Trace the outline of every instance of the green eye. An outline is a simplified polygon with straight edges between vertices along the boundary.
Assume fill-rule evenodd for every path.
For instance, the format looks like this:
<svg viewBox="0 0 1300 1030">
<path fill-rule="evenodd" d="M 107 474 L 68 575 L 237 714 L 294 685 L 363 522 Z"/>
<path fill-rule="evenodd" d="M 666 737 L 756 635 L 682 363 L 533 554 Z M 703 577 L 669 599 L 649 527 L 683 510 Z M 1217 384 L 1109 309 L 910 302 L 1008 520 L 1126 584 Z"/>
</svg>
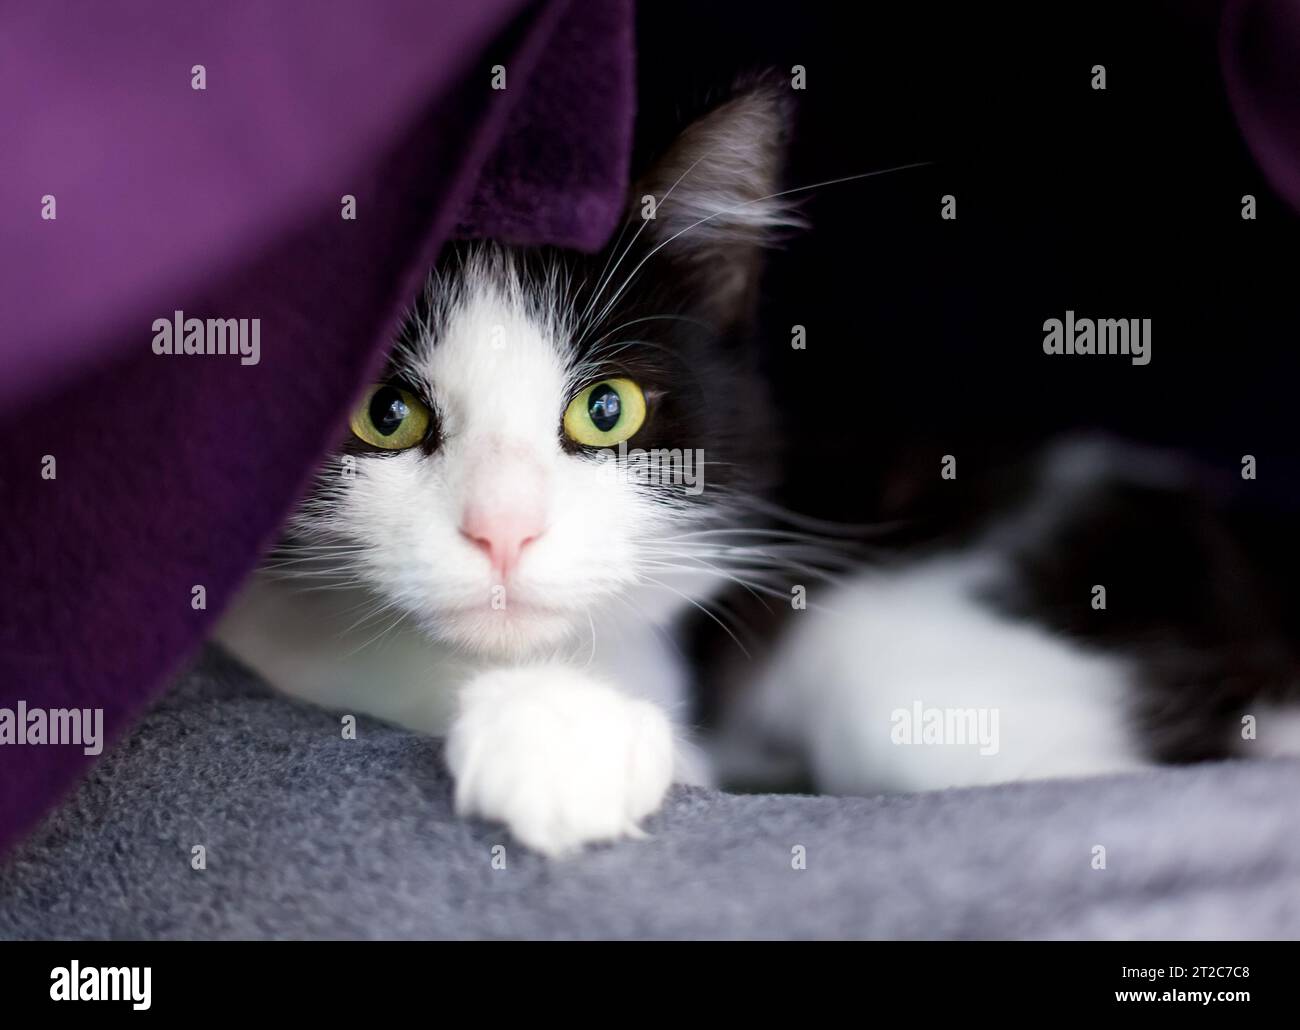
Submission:
<svg viewBox="0 0 1300 1030">
<path fill-rule="evenodd" d="M 625 441 L 635 434 L 645 421 L 646 405 L 643 393 L 637 383 L 625 378 L 616 378 L 597 383 L 583 390 L 569 403 L 563 418 L 564 431 L 569 438 L 584 446 L 607 447 Z"/>
<path fill-rule="evenodd" d="M 412 394 L 396 386 L 384 384 L 371 388 L 353 413 L 350 424 L 353 433 L 364 442 L 378 448 L 390 450 L 403 450 L 419 444 L 426 435 L 431 417 L 428 407 Z"/>
</svg>

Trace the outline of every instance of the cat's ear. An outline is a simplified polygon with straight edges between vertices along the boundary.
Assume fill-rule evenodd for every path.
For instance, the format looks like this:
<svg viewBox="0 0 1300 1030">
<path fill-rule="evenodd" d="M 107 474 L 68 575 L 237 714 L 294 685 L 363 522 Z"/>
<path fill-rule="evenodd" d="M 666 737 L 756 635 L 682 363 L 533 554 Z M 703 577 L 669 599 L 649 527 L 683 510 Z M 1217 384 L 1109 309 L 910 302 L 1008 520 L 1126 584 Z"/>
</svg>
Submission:
<svg viewBox="0 0 1300 1030">
<path fill-rule="evenodd" d="M 762 265 L 762 248 L 785 230 L 802 224 L 787 199 L 778 196 L 794 106 L 788 87 L 773 81 L 762 81 L 741 91 L 688 126 L 659 161 L 634 185 L 631 216 L 649 220 L 643 235 L 647 248 L 660 248 L 650 260 L 667 264 L 678 292 L 688 294 L 690 305 L 723 329 L 745 318 L 752 309 Z"/>
</svg>

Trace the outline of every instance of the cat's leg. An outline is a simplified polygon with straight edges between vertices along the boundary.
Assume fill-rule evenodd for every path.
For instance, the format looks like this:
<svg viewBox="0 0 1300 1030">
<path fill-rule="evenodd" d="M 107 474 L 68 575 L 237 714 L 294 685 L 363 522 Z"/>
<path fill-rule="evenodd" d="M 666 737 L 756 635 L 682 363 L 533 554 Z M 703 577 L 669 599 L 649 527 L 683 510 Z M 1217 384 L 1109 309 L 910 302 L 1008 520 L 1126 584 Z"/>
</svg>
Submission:
<svg viewBox="0 0 1300 1030">
<path fill-rule="evenodd" d="M 1132 769 L 1147 764 L 1131 713 L 1134 671 L 1123 658 L 1083 648 L 1032 623 L 1007 617 L 982 600 L 978 587 L 989 570 L 967 559 L 944 559 L 894 571 L 866 573 L 824 597 L 810 597 L 810 608 L 790 616 L 793 625 L 736 717 L 777 744 L 803 751 L 818 789 L 844 794 L 923 790 L 1034 778 L 1086 775 Z"/>
<path fill-rule="evenodd" d="M 688 666 L 669 630 L 648 618 L 628 618 L 626 608 L 593 613 L 589 638 L 578 635 L 566 660 L 486 672 L 466 685 L 448 742 L 448 764 L 457 780 L 456 800 L 460 811 L 504 822 L 521 842 L 546 854 L 564 854 L 586 843 L 638 835 L 640 821 L 659 807 L 671 782 L 708 783 L 711 777 L 705 760 L 691 738 L 687 700 Z"/>
<path fill-rule="evenodd" d="M 683 645 L 667 623 L 671 621 L 661 611 L 655 619 L 648 604 L 633 594 L 634 607 L 593 615 L 591 627 L 593 647 L 584 652 L 585 642 L 581 636 L 577 641 L 578 660 L 597 677 L 616 685 L 622 693 L 653 703 L 665 712 L 672 727 L 674 739 L 673 782 L 702 786 L 713 786 L 715 779 L 709 758 L 696 739 L 691 702 L 693 667 L 683 652 Z"/>
<path fill-rule="evenodd" d="M 458 812 L 503 822 L 524 845 L 551 856 L 567 854 L 587 843 L 640 835 L 639 822 L 659 807 L 674 776 L 674 733 L 663 707 L 627 694 L 580 668 L 554 662 L 488 671 L 473 678 L 461 691 L 459 712 L 447 740 L 447 763 L 456 781 L 455 795 Z"/>
</svg>

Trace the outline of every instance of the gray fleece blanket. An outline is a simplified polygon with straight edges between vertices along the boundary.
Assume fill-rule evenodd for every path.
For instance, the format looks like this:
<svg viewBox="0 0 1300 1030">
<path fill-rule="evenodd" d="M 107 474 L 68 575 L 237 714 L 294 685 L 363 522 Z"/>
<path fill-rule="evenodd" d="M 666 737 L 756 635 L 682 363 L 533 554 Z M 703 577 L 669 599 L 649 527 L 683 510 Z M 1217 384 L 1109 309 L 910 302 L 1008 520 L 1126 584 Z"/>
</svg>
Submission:
<svg viewBox="0 0 1300 1030">
<path fill-rule="evenodd" d="M 518 847 L 496 826 L 456 819 L 438 742 L 363 719 L 355 740 L 343 740 L 337 716 L 274 696 L 235 665 L 211 651 L 19 850 L 0 863 L 1 938 L 888 938 L 1200 938 L 1300 936 L 1300 763 L 1221 763 L 1120 777 L 856 799 L 735 795 L 678 788 L 643 840 L 600 847 L 563 862 L 549 862 Z"/>
</svg>

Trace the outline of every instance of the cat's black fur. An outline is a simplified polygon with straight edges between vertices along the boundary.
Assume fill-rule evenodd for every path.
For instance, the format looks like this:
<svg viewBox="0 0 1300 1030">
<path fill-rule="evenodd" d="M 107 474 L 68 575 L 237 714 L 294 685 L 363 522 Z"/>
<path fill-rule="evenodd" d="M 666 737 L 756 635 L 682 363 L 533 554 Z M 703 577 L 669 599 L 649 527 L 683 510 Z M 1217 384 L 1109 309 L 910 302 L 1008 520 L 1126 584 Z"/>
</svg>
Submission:
<svg viewBox="0 0 1300 1030">
<path fill-rule="evenodd" d="M 1008 542 L 1012 578 L 990 600 L 1008 614 L 1036 622 L 1091 648 L 1125 654 L 1139 669 L 1133 714 L 1150 758 L 1165 762 L 1197 761 L 1238 755 L 1242 716 L 1258 712 L 1258 705 L 1300 702 L 1295 596 L 1280 573 L 1289 542 L 1274 538 L 1276 550 L 1262 552 L 1267 526 L 1257 513 L 1238 508 L 1211 477 L 1191 475 L 1163 483 L 1132 473 L 1133 465 L 1162 461 L 1170 472 L 1185 467 L 1171 455 L 1152 455 L 1112 441 L 1094 445 L 1109 450 L 1109 466 L 1070 498 L 1070 504 L 1036 533 Z M 1054 489 L 1041 458 L 1026 475 L 1034 490 Z M 1090 600 L 1094 585 L 1106 587 L 1106 608 L 1095 609 Z"/>
</svg>

